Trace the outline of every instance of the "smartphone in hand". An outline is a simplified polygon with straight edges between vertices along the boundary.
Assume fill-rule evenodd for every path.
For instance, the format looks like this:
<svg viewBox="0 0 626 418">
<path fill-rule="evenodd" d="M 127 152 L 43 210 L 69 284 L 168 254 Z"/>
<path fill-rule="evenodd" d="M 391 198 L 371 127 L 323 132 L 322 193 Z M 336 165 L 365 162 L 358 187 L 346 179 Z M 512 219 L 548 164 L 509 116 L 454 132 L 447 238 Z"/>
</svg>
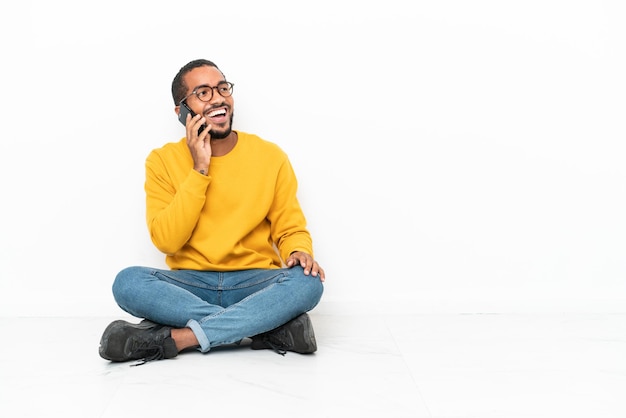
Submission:
<svg viewBox="0 0 626 418">
<path fill-rule="evenodd" d="M 197 113 L 193 112 L 185 102 L 180 103 L 180 111 L 178 117 L 179 121 L 185 126 L 186 126 L 186 120 L 187 114 L 191 114 L 191 117 L 194 117 Z M 198 133 L 199 134 L 207 127 L 206 124 L 204 124 L 199 128 Z"/>
</svg>

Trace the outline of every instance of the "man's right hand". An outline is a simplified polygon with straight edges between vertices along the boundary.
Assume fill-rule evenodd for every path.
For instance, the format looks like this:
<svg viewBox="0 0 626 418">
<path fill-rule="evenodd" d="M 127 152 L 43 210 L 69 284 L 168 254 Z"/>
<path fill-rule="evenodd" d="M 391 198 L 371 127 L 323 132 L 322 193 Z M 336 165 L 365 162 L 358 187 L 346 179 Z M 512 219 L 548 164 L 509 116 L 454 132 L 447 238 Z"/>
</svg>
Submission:
<svg viewBox="0 0 626 418">
<path fill-rule="evenodd" d="M 212 125 L 208 125 L 200 134 L 197 133 L 200 126 L 206 123 L 206 118 L 198 114 L 192 118 L 191 115 L 187 115 L 186 124 L 187 144 L 193 160 L 195 170 L 205 175 L 208 173 L 208 169 L 212 153 L 210 142 L 211 138 L 209 132 Z"/>
</svg>

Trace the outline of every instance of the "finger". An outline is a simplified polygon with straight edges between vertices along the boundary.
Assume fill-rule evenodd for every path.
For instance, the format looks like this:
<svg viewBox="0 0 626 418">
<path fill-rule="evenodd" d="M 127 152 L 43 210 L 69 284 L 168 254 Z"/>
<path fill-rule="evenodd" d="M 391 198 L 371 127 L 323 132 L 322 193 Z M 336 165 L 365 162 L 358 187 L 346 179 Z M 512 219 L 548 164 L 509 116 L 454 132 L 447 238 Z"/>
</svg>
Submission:
<svg viewBox="0 0 626 418">
<path fill-rule="evenodd" d="M 212 125 L 208 124 L 207 124 L 205 129 L 203 129 L 201 133 L 199 135 L 199 140 L 203 141 L 205 146 L 210 148 L 210 142 L 211 138 L 210 131 L 212 129 Z"/>
<path fill-rule="evenodd" d="M 313 266 L 313 261 L 311 257 L 307 256 L 302 258 L 301 259 L 301 266 L 303 267 L 305 275 L 309 275 Z"/>
<path fill-rule="evenodd" d="M 192 117 L 189 113 L 186 117 L 186 131 L 188 143 L 189 143 L 193 142 L 194 138 L 194 137 L 193 133 L 198 131 L 194 131 L 193 126 L 193 120 L 196 116 Z"/>
<path fill-rule="evenodd" d="M 192 132 L 195 133 L 196 138 L 198 141 L 203 140 L 206 135 L 207 135 L 208 131 L 209 130 L 205 129 L 201 132 L 199 132 L 200 129 L 202 125 L 206 122 L 206 118 L 199 116 L 201 115 L 196 115 L 193 122 L 192 127 Z"/>
<path fill-rule="evenodd" d="M 313 262 L 311 270 L 311 275 L 314 276 L 318 276 L 320 268 L 318 263 L 314 261 Z"/>
<path fill-rule="evenodd" d="M 323 273 L 323 270 L 319 265 L 317 262 L 314 262 L 312 270 L 312 275 L 317 277 L 318 275 L 320 278 Z"/>
<path fill-rule="evenodd" d="M 198 135 L 197 136 L 198 130 L 201 124 L 197 124 L 203 117 L 199 114 L 192 117 L 189 113 L 186 118 L 186 130 L 188 139 L 197 139 Z"/>
<path fill-rule="evenodd" d="M 191 141 L 191 131 L 190 129 L 191 115 L 187 113 L 185 122 L 186 132 L 187 144 L 190 145 Z"/>
</svg>

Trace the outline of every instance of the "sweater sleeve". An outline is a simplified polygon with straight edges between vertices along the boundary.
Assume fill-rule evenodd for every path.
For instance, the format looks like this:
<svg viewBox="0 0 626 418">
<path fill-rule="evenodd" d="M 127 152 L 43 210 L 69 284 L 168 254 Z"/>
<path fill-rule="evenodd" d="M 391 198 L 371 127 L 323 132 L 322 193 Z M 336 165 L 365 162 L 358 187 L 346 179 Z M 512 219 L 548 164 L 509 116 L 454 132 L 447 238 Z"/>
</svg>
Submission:
<svg viewBox="0 0 626 418">
<path fill-rule="evenodd" d="M 197 223 L 206 199 L 206 190 L 210 183 L 211 178 L 190 169 L 187 176 L 180 184 L 178 190 L 173 186 L 174 182 L 169 178 L 167 169 L 159 154 L 153 150 L 146 159 L 146 178 L 145 182 L 146 202 L 146 220 L 151 239 L 156 248 L 162 252 L 170 255 L 175 253 L 182 248 L 189 239 Z"/>
<path fill-rule="evenodd" d="M 271 232 L 273 240 L 276 244 L 280 255 L 283 261 L 287 259 L 292 252 L 297 251 L 303 251 L 313 256 L 312 240 L 309 232 L 306 227 L 306 220 L 297 197 L 297 180 L 293 169 L 288 159 L 286 157 L 281 167 L 278 174 L 275 187 L 276 193 L 268 215 L 268 218 L 271 224 Z"/>
</svg>

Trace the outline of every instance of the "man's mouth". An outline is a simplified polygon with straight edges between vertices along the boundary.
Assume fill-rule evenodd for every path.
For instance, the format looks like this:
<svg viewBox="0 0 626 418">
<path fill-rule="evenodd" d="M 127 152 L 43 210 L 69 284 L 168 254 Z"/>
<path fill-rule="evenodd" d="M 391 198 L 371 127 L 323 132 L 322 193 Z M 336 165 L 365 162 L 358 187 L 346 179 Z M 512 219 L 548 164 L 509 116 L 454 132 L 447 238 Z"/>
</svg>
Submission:
<svg viewBox="0 0 626 418">
<path fill-rule="evenodd" d="M 221 108 L 212 111 L 207 114 L 207 117 L 210 118 L 216 118 L 225 117 L 227 112 L 225 108 Z"/>
</svg>

